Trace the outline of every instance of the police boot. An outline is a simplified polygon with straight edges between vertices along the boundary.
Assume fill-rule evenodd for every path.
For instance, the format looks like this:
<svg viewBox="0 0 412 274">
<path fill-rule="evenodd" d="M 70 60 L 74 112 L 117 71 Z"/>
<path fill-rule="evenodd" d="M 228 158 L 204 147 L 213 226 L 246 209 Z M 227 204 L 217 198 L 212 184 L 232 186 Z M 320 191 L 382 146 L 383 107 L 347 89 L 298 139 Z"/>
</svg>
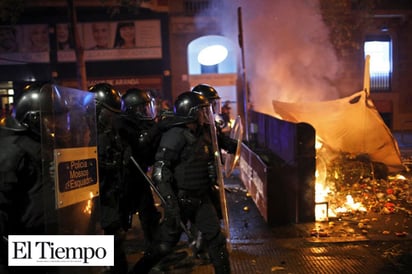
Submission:
<svg viewBox="0 0 412 274">
<path fill-rule="evenodd" d="M 214 267 L 215 273 L 216 274 L 229 274 L 231 273 L 230 268 L 230 263 L 228 253 L 225 246 L 224 248 L 223 245 L 218 252 L 212 256 L 211 254 L 211 260 Z"/>
<path fill-rule="evenodd" d="M 124 229 L 118 229 L 114 234 L 114 266 L 110 268 L 110 273 L 115 274 L 126 274 L 128 271 L 128 266 L 127 257 L 124 249 L 125 231 L 122 230 Z"/>
<path fill-rule="evenodd" d="M 229 254 L 226 247 L 226 241 L 225 237 L 221 234 L 218 235 L 211 243 L 209 247 L 209 254 L 211 262 L 214 266 L 215 274 L 230 274 L 231 272 L 230 267 Z"/>
<path fill-rule="evenodd" d="M 145 274 L 149 273 L 154 266 L 162 260 L 162 258 L 170 252 L 170 249 L 166 249 L 163 245 L 155 245 L 151 247 L 150 247 L 144 254 L 142 258 L 137 262 L 129 273 L 130 274 Z"/>
</svg>

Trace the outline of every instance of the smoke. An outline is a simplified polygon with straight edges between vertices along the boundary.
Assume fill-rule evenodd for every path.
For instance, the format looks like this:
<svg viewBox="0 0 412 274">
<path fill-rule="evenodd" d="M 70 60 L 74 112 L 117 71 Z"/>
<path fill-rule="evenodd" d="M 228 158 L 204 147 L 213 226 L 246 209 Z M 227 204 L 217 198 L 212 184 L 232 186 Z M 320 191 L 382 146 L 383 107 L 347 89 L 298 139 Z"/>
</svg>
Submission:
<svg viewBox="0 0 412 274">
<path fill-rule="evenodd" d="M 322 19 L 318 0 L 230 0 L 226 0 L 221 10 L 217 11 L 223 19 L 220 26 L 223 35 L 233 40 L 234 44 L 238 44 L 238 22 L 237 9 L 241 6 L 246 78 L 250 89 L 250 100 L 255 110 L 265 113 L 273 113 L 272 100 L 291 102 L 323 101 L 339 98 L 339 90 L 333 85 L 339 75 L 339 63 L 329 39 L 328 29 Z M 240 52 L 238 61 L 241 62 Z"/>
</svg>

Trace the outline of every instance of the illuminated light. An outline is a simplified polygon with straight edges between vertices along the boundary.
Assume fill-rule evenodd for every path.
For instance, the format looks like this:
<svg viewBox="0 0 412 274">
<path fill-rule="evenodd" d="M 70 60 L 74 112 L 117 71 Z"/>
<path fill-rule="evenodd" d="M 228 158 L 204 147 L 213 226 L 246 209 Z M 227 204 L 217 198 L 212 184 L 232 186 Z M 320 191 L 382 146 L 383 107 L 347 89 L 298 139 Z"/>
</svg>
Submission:
<svg viewBox="0 0 412 274">
<path fill-rule="evenodd" d="M 221 45 L 212 45 L 214 46 L 209 46 L 201 50 L 198 55 L 198 62 L 203 65 L 208 66 L 210 66 L 218 64 L 222 62 L 226 59 L 228 55 L 228 51 L 227 48 Z"/>
<path fill-rule="evenodd" d="M 364 46 L 365 55 L 371 55 L 370 62 L 370 72 L 372 75 L 376 73 L 387 73 L 391 72 L 390 61 L 390 43 L 386 41 L 367 41 Z"/>
</svg>

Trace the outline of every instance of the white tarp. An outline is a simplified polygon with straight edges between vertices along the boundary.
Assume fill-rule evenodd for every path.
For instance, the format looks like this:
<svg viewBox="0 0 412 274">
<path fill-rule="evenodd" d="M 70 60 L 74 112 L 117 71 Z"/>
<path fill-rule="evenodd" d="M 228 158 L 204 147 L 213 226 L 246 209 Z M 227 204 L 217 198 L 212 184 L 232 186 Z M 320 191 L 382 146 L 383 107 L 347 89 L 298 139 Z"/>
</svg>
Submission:
<svg viewBox="0 0 412 274">
<path fill-rule="evenodd" d="M 293 123 L 304 122 L 308 123 L 314 127 L 317 135 L 327 146 L 336 152 L 350 153 L 356 155 L 363 154 L 367 154 L 372 161 L 380 162 L 385 164 L 390 172 L 396 172 L 404 169 L 402 163 L 399 149 L 396 141 L 382 119 L 375 107 L 366 90 L 344 98 L 330 101 L 310 102 L 296 102 L 292 103 L 286 102 L 272 101 L 276 117 Z"/>
</svg>

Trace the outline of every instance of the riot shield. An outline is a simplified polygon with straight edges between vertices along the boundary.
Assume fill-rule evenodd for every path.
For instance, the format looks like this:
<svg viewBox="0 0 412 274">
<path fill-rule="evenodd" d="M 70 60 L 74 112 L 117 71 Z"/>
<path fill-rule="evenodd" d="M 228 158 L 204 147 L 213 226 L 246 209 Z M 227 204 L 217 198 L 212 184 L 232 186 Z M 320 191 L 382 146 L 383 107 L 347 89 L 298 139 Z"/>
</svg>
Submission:
<svg viewBox="0 0 412 274">
<path fill-rule="evenodd" d="M 230 177 L 240 157 L 242 139 L 243 135 L 243 128 L 241 119 L 239 115 L 238 115 L 230 132 L 230 138 L 237 141 L 237 145 L 236 152 L 232 154 L 227 153 L 225 156 L 224 167 L 225 175 L 226 177 Z"/>
<path fill-rule="evenodd" d="M 96 123 L 95 101 L 92 93 L 71 88 L 48 84 L 42 87 L 40 93 L 40 111 L 41 141 L 43 193 L 46 234 L 72 235 L 87 234 L 95 234 L 96 214 L 95 206 L 98 202 L 99 190 Z"/>
<path fill-rule="evenodd" d="M 228 212 L 224 185 L 222 165 L 220 149 L 219 148 L 217 138 L 217 132 L 214 121 L 215 121 L 213 113 L 212 106 L 209 107 L 208 116 L 209 114 L 208 120 L 210 121 L 209 126 L 210 124 L 211 139 L 213 147 L 214 161 L 216 169 L 217 181 L 217 185 L 219 189 L 222 218 L 223 218 L 224 231 L 227 241 L 227 246 L 229 251 L 231 251 L 230 236 L 230 230 Z"/>
</svg>

